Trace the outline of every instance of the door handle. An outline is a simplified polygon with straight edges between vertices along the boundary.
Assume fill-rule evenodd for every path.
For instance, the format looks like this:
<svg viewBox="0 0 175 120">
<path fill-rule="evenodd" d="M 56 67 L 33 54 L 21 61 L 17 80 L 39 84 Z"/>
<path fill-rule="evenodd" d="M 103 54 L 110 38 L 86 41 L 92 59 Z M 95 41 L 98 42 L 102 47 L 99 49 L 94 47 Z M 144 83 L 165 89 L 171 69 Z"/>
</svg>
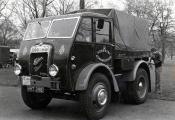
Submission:
<svg viewBox="0 0 175 120">
<path fill-rule="evenodd" d="M 115 47 L 115 45 L 113 44 L 110 45 L 113 47 Z"/>
</svg>

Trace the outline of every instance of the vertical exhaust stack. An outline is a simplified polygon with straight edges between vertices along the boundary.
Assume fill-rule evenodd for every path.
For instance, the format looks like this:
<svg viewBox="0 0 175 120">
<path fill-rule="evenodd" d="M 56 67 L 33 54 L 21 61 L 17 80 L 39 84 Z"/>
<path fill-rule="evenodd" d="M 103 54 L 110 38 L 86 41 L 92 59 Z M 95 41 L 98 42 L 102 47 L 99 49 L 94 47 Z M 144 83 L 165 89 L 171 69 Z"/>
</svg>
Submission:
<svg viewBox="0 0 175 120">
<path fill-rule="evenodd" d="M 85 9 L 85 0 L 80 0 L 79 7 L 80 5 L 80 9 Z"/>
</svg>

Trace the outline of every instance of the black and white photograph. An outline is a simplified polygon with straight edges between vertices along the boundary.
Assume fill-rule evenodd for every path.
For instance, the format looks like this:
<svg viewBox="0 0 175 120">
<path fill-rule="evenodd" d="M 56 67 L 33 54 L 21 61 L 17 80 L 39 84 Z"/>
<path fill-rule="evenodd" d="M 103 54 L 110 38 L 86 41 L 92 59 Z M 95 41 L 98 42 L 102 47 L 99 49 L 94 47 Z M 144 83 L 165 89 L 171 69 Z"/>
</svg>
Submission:
<svg viewBox="0 0 175 120">
<path fill-rule="evenodd" d="M 174 120 L 175 118 L 175 0 L 0 0 L 0 120 Z"/>
</svg>

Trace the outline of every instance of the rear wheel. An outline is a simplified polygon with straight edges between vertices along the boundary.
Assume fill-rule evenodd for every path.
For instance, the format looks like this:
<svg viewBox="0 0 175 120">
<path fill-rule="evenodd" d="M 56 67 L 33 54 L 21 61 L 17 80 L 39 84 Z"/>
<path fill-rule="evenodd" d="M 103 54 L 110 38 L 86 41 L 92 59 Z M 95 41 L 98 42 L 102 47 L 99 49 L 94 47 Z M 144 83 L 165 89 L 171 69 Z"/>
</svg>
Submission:
<svg viewBox="0 0 175 120">
<path fill-rule="evenodd" d="M 111 87 L 109 82 L 106 76 L 100 73 L 96 73 L 91 77 L 87 90 L 83 92 L 81 92 L 80 97 L 80 103 L 81 103 L 84 110 L 88 118 L 92 120 L 97 120 L 103 117 L 107 111 L 107 108 L 110 102 L 111 98 Z"/>
<path fill-rule="evenodd" d="M 144 69 L 140 68 L 139 68 L 137 72 L 135 81 L 131 82 L 128 82 L 127 85 L 127 90 L 124 91 L 123 94 L 124 101 L 127 103 L 138 104 L 144 103 L 145 102 L 147 98 L 149 85 L 147 72 Z"/>
<path fill-rule="evenodd" d="M 27 90 L 27 86 L 21 86 L 21 92 L 22 98 L 25 104 L 32 109 L 42 109 L 46 107 L 47 107 L 47 106 L 50 102 L 51 101 L 51 97 L 50 97 L 45 93 L 38 93 L 28 92 Z"/>
</svg>

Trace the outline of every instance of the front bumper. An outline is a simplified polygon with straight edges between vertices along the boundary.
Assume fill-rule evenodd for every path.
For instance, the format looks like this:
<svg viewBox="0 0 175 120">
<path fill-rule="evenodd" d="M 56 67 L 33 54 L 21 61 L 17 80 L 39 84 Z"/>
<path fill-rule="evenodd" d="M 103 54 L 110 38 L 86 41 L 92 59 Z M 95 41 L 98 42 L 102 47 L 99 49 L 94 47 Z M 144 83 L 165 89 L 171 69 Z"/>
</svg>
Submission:
<svg viewBox="0 0 175 120">
<path fill-rule="evenodd" d="M 39 87 L 48 88 L 52 90 L 60 90 L 59 84 L 60 86 L 60 81 L 53 80 L 49 77 L 41 77 L 37 78 L 30 76 L 22 76 L 20 77 L 21 85 L 26 86 Z"/>
</svg>

